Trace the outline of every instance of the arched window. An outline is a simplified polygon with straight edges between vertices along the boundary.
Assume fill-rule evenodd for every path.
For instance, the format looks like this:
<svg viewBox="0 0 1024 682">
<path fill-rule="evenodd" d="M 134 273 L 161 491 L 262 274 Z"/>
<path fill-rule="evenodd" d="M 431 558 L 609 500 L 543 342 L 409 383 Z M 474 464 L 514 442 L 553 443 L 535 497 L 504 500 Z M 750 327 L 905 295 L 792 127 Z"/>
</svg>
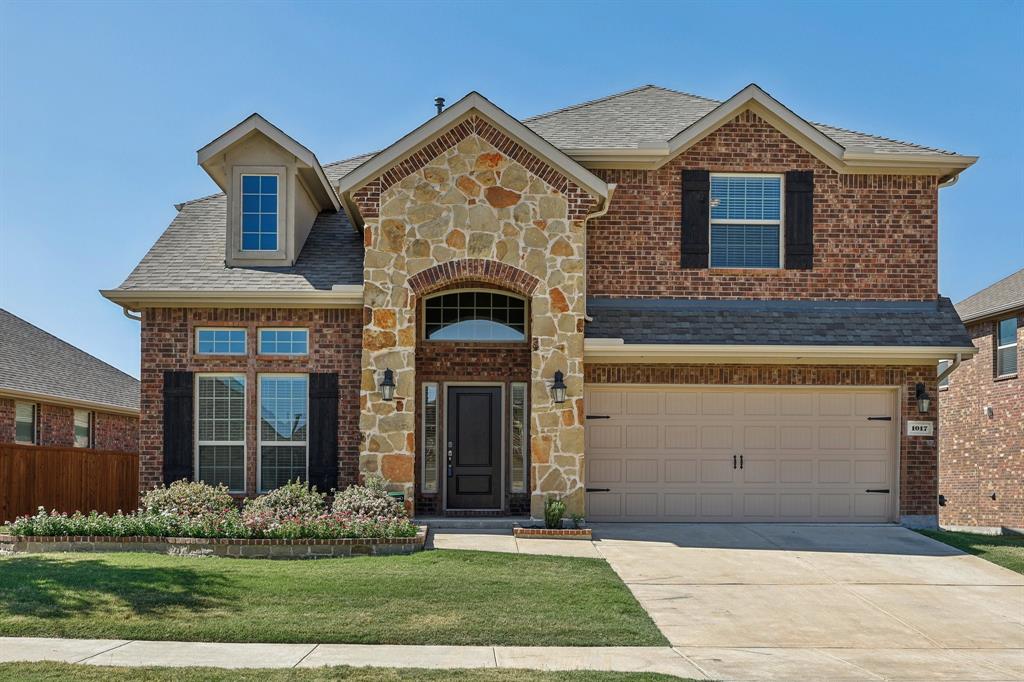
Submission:
<svg viewBox="0 0 1024 682">
<path fill-rule="evenodd" d="M 473 341 L 514 342 L 526 340 L 526 303 L 523 299 L 502 293 L 487 291 L 460 291 L 435 295 L 425 300 L 425 338 L 429 340 L 450 341 Z"/>
</svg>

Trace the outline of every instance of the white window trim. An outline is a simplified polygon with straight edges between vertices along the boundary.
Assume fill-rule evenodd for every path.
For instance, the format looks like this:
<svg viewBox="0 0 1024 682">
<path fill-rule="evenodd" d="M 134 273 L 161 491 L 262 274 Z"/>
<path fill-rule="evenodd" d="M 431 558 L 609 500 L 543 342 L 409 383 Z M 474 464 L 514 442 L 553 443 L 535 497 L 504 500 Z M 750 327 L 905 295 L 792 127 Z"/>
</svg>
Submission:
<svg viewBox="0 0 1024 682">
<path fill-rule="evenodd" d="M 280 247 L 281 241 L 281 175 L 276 172 L 247 172 L 243 170 L 240 174 L 240 185 L 238 215 L 240 223 L 240 235 L 239 250 L 248 254 L 273 254 L 283 251 Z M 245 249 L 243 244 L 244 228 L 243 222 L 244 212 L 244 183 L 246 177 L 275 177 L 278 183 L 277 190 L 278 199 L 277 208 L 274 214 L 276 218 L 276 235 L 277 249 Z"/>
<path fill-rule="evenodd" d="M 23 445 L 37 445 L 39 440 L 39 404 L 25 401 L 15 401 L 15 443 Z M 18 405 L 27 405 L 31 407 L 32 411 L 32 441 L 17 440 L 17 409 Z"/>
<path fill-rule="evenodd" d="M 73 438 L 74 442 L 73 446 L 79 448 L 95 448 L 94 427 L 95 422 L 94 419 L 95 414 L 93 411 L 81 409 L 74 409 L 73 414 Z M 74 433 L 78 426 L 77 419 L 80 413 L 86 414 L 86 423 L 88 430 L 88 443 L 85 445 L 79 445 L 77 442 L 77 433 Z"/>
<path fill-rule="evenodd" d="M 257 345 L 258 349 L 257 353 L 260 355 L 278 357 L 295 357 L 308 356 L 310 348 L 310 330 L 305 327 L 264 327 L 257 329 Z M 306 351 L 301 353 L 285 353 L 277 352 L 271 353 L 263 350 L 263 340 L 262 338 L 263 332 L 278 332 L 281 331 L 290 331 L 288 332 L 302 331 L 306 333 Z"/>
<path fill-rule="evenodd" d="M 230 356 L 235 357 L 239 357 L 248 355 L 248 336 L 246 327 L 215 327 L 206 326 L 202 327 L 196 327 L 194 331 L 194 355 L 206 357 Z M 200 351 L 199 342 L 199 334 L 204 331 L 241 331 L 243 335 L 243 352 L 239 353 L 225 352 L 221 352 L 205 353 Z"/>
<path fill-rule="evenodd" d="M 288 243 L 291 233 L 291 215 L 288 203 L 289 192 L 288 183 L 288 167 L 279 165 L 237 165 L 232 168 L 232 191 L 229 200 L 229 222 L 230 238 L 228 242 L 228 261 L 238 260 L 257 265 L 264 262 L 268 265 L 279 265 L 288 255 Z M 275 174 L 278 178 L 278 212 L 277 231 L 278 241 L 276 250 L 242 250 L 242 217 L 243 211 L 242 188 L 242 177 L 251 175 L 269 176 Z"/>
<path fill-rule="evenodd" d="M 439 382 L 423 382 L 421 390 L 422 407 L 421 412 L 421 437 L 423 441 L 423 454 L 420 458 L 421 482 L 420 488 L 424 494 L 439 494 L 441 486 L 440 480 L 442 467 L 447 463 L 443 464 L 441 436 L 441 415 L 440 392 L 441 388 Z M 435 391 L 435 422 L 434 426 L 436 458 L 434 474 L 435 478 L 433 490 L 427 490 L 425 484 L 427 480 L 426 445 L 426 431 L 427 423 L 426 406 L 427 402 L 426 397 L 427 391 L 431 386 Z"/>
<path fill-rule="evenodd" d="M 509 439 L 508 452 L 510 471 L 510 483 L 509 492 L 514 493 L 525 493 L 529 491 L 530 446 L 530 386 L 529 382 L 510 381 L 509 392 L 508 409 Z M 522 441 L 523 455 L 523 485 L 520 489 L 515 486 L 515 473 L 512 469 L 514 461 L 512 430 L 514 426 L 513 412 L 514 406 L 513 392 L 517 386 L 521 386 L 523 391 L 523 408 L 524 412 Z"/>
<path fill-rule="evenodd" d="M 708 267 L 712 270 L 751 270 L 772 271 L 785 269 L 785 174 L 775 173 L 745 173 L 711 172 L 709 176 L 709 186 L 708 193 L 709 205 L 708 244 Z M 716 177 L 737 177 L 776 178 L 780 179 L 780 217 L 778 221 L 767 220 L 720 219 L 716 220 L 711 218 L 710 203 L 711 199 L 710 180 Z M 775 267 L 729 266 L 712 266 L 712 228 L 713 224 L 728 225 L 778 225 L 779 231 L 779 265 Z"/>
<path fill-rule="evenodd" d="M 243 449 L 243 488 L 239 490 L 228 489 L 230 493 L 242 494 L 246 493 L 248 464 L 247 449 L 248 413 L 248 391 L 246 375 L 237 373 L 196 373 L 194 384 L 193 420 L 194 428 L 193 481 L 199 481 L 199 469 L 200 444 L 216 446 L 220 445 L 233 446 L 238 445 L 240 441 L 199 441 L 199 387 L 201 378 L 236 378 L 242 382 L 243 392 L 243 438 L 241 442 Z"/>
<path fill-rule="evenodd" d="M 309 483 L 309 417 L 310 403 L 309 394 L 310 386 L 308 373 L 259 373 L 257 377 L 257 401 L 256 408 L 257 412 L 256 427 L 257 448 L 256 455 L 256 489 L 258 493 L 262 494 L 270 491 L 262 487 L 262 449 L 264 442 L 262 438 L 261 420 L 262 410 L 262 379 L 267 378 L 306 378 L 307 422 L 307 436 L 305 441 L 269 441 L 267 445 L 276 446 L 297 447 L 301 445 L 305 451 L 305 474 L 303 478 L 304 482 Z"/>
<path fill-rule="evenodd" d="M 1019 367 L 1011 372 L 1003 372 L 999 366 L 1000 351 L 1007 348 L 1016 348 L 1018 344 L 1017 339 L 1019 332 L 1019 324 L 1016 323 L 1016 316 L 1012 316 L 996 320 L 995 324 L 994 341 L 996 348 L 996 378 L 1012 376 L 1018 373 Z M 999 345 L 999 339 L 1000 327 L 1001 323 L 1011 319 L 1015 320 L 1015 335 L 1012 343 Z"/>
<path fill-rule="evenodd" d="M 530 300 L 526 297 L 516 293 L 496 288 L 475 287 L 477 288 L 470 288 L 446 289 L 429 294 L 423 298 L 422 319 L 419 323 L 421 339 L 427 343 L 470 343 L 493 344 L 520 344 L 529 343 L 531 338 Z M 510 341 L 479 339 L 474 340 L 466 339 L 457 340 L 435 339 L 427 339 L 426 326 L 426 306 L 428 301 L 447 295 L 460 293 L 485 293 L 498 294 L 522 301 L 524 305 L 524 339 L 517 341 Z"/>
</svg>

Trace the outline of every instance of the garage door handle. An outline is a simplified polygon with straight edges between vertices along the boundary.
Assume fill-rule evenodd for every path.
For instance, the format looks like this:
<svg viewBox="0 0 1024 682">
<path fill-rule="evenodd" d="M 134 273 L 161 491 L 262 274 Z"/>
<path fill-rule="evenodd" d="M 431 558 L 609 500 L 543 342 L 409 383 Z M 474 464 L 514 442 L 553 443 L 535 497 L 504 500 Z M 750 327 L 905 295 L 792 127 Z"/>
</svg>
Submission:
<svg viewBox="0 0 1024 682">
<path fill-rule="evenodd" d="M 588 420 L 599 419 L 610 419 L 610 415 L 589 415 L 589 414 L 584 417 Z"/>
<path fill-rule="evenodd" d="M 886 494 L 890 493 L 890 489 L 868 489 L 864 492 L 869 493 L 875 493 Z"/>
<path fill-rule="evenodd" d="M 585 492 L 609 492 L 612 490 L 609 488 L 595 488 L 587 487 L 586 489 L 585 487 Z"/>
<path fill-rule="evenodd" d="M 871 416 L 866 419 L 872 421 L 891 421 L 893 417 L 889 416 Z"/>
</svg>

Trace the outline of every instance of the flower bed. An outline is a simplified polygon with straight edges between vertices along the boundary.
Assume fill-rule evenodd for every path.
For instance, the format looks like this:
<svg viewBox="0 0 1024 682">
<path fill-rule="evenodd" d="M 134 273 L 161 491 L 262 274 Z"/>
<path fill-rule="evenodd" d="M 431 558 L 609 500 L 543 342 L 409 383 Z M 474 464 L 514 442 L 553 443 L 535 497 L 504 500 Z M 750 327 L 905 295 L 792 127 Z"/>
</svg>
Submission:
<svg viewBox="0 0 1024 682">
<path fill-rule="evenodd" d="M 336 496 L 333 506 L 327 506 L 327 495 L 296 480 L 258 498 L 247 500 L 240 510 L 225 488 L 194 482 L 181 481 L 145 493 L 139 510 L 129 513 L 103 514 L 95 512 L 69 515 L 40 509 L 37 515 L 17 518 L 0 538 L 0 551 L 161 551 L 177 554 L 212 554 L 226 556 L 340 556 L 411 551 L 422 547 L 424 533 L 409 520 L 403 507 L 388 496 L 384 479 L 372 479 L 364 486 L 352 486 Z"/>
</svg>

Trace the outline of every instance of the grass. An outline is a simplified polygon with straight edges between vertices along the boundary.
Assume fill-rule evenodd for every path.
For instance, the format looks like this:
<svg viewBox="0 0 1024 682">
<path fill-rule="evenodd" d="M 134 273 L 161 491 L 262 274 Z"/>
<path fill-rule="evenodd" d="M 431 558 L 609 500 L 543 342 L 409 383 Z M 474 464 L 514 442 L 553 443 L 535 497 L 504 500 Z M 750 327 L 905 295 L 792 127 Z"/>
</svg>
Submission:
<svg viewBox="0 0 1024 682">
<path fill-rule="evenodd" d="M 1024 537 L 1002 535 L 998 536 L 948 531 L 937 531 L 921 530 L 922 534 L 966 552 L 977 556 L 1021 574 L 1024 574 Z"/>
<path fill-rule="evenodd" d="M 126 668 L 54 663 L 18 663 L 14 664 L 0 664 L 0 680 L 18 680 L 22 682 L 123 682 L 155 682 L 159 681 L 190 682 L 240 682 L 244 681 L 289 682 L 319 682 L 331 680 L 342 680 L 346 682 L 441 682 L 458 678 L 461 682 L 668 682 L 679 678 L 653 673 L 622 673 L 589 671 L 553 672 L 501 669 L 433 670 L 418 669 L 338 667 L 303 669 L 262 669 L 228 670 L 212 668 Z"/>
<path fill-rule="evenodd" d="M 175 557 L 138 553 L 19 555 L 0 559 L 0 635 L 194 641 L 398 644 L 620 646 L 667 645 L 666 640 L 612 569 L 603 560 L 461 551 L 439 550 L 402 556 L 286 561 Z"/>
</svg>

